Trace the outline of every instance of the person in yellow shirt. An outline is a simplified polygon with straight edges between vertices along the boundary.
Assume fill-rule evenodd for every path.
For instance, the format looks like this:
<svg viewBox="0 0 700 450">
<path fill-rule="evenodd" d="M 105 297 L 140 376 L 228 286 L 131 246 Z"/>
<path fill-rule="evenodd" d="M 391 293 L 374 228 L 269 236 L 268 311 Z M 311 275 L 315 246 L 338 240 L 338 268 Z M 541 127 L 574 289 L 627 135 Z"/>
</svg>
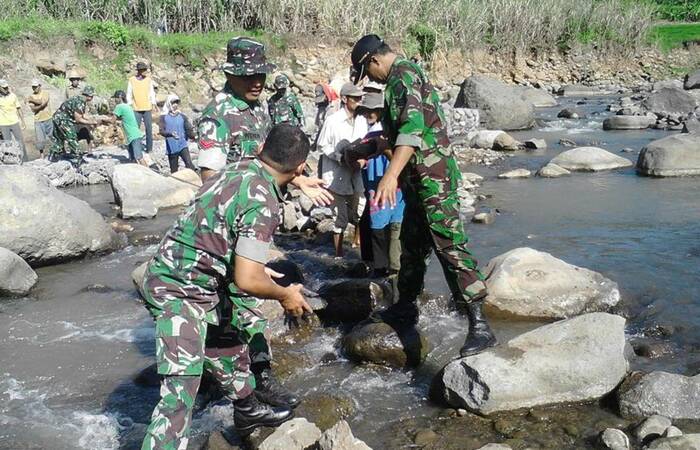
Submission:
<svg viewBox="0 0 700 450">
<path fill-rule="evenodd" d="M 151 111 L 157 108 L 157 104 L 154 87 L 154 83 L 150 76 L 147 75 L 148 67 L 144 62 L 138 62 L 136 66 L 136 75 L 129 79 L 127 87 L 127 101 L 134 111 L 138 126 L 143 122 L 146 136 L 146 152 L 150 153 L 152 149 L 153 141 L 152 123 L 153 119 Z"/>
<path fill-rule="evenodd" d="M 50 98 L 48 92 L 43 90 L 40 80 L 34 79 L 31 86 L 33 93 L 28 99 L 29 106 L 34 114 L 34 125 L 36 138 L 35 145 L 40 154 L 40 157 L 44 158 L 44 150 L 46 145 L 53 133 L 53 123 L 52 118 L 53 114 L 49 106 Z"/>
<path fill-rule="evenodd" d="M 8 82 L 4 79 L 0 79 L 0 130 L 3 140 L 10 140 L 13 138 L 18 142 L 21 147 L 23 155 L 23 161 L 27 161 L 27 155 L 22 132 L 25 127 L 24 120 L 21 111 L 21 107 L 16 95 L 10 91 Z"/>
</svg>

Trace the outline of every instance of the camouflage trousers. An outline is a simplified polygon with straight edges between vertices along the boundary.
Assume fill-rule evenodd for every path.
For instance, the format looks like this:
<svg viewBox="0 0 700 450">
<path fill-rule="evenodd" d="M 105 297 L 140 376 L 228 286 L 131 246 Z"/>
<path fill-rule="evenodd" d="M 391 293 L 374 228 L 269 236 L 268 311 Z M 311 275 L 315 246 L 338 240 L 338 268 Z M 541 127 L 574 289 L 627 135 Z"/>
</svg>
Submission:
<svg viewBox="0 0 700 450">
<path fill-rule="evenodd" d="M 261 371 L 270 368 L 272 356 L 271 350 L 264 333 L 267 327 L 267 320 L 260 309 L 263 300 L 252 297 L 242 296 L 233 294 L 230 298 L 230 302 L 232 309 L 231 327 L 239 332 L 241 339 L 248 344 L 251 363 L 251 369 L 254 374 L 258 374 Z"/>
<path fill-rule="evenodd" d="M 211 373 L 228 397 L 234 400 L 250 396 L 255 388 L 255 380 L 249 369 L 250 363 L 247 344 L 238 340 L 219 347 L 206 345 L 209 325 L 203 320 L 160 310 L 161 314 L 156 317 L 156 361 L 159 374 L 164 375 L 160 391 L 161 398 L 154 411 L 142 445 L 142 450 L 158 449 L 167 450 L 185 449 L 187 445 L 187 434 L 190 424 L 194 403 L 204 370 Z M 152 312 L 159 311 L 151 308 Z"/>
<path fill-rule="evenodd" d="M 76 156 L 80 155 L 82 151 L 78 142 L 76 130 L 74 121 L 62 116 L 54 116 L 53 121 L 53 130 L 52 134 L 53 140 L 53 144 L 49 151 L 49 155 L 54 156 L 62 155 L 66 150 L 67 146 L 67 153 Z"/>
<path fill-rule="evenodd" d="M 468 239 L 459 216 L 460 204 L 457 189 L 461 175 L 456 162 L 449 149 L 439 149 L 444 153 L 441 158 L 415 162 L 407 167 L 402 175 L 402 189 L 406 203 L 400 238 L 402 251 L 398 280 L 399 302 L 415 302 L 424 288 L 424 278 L 430 253 L 434 251 L 442 267 L 444 275 L 455 302 L 459 308 L 485 294 L 484 276 L 477 270 L 477 262 L 467 247 Z"/>
</svg>

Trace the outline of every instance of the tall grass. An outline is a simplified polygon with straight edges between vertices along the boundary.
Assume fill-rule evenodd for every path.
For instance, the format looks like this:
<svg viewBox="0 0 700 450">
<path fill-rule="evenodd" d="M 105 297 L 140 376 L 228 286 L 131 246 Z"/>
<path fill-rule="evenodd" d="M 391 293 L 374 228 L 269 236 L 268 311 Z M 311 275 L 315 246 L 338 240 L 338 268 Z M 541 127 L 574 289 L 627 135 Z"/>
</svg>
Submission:
<svg viewBox="0 0 700 450">
<path fill-rule="evenodd" d="M 121 24 L 136 24 L 153 28 L 165 25 L 170 32 L 227 32 L 233 29 L 264 30 L 269 33 L 299 36 L 314 36 L 355 37 L 368 32 L 375 32 L 391 37 L 405 39 L 419 51 L 425 49 L 425 37 L 433 33 L 435 48 L 457 47 L 466 48 L 486 45 L 499 49 L 545 48 L 567 46 L 579 41 L 607 48 L 629 48 L 643 44 L 655 10 L 651 3 L 626 0 L 350 0 L 83 0 L 15 0 L 0 11 L 0 17 L 25 17 L 30 14 L 61 19 L 110 21 Z"/>
</svg>

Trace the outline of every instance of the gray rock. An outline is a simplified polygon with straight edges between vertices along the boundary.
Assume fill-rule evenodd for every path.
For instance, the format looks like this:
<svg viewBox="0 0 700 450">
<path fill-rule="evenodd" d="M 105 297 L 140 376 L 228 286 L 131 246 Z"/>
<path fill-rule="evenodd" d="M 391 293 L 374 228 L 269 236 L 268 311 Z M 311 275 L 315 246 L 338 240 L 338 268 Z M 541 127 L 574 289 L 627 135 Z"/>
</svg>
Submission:
<svg viewBox="0 0 700 450">
<path fill-rule="evenodd" d="M 369 446 L 362 441 L 354 437 L 348 423 L 344 420 L 342 420 L 331 428 L 325 431 L 318 442 L 319 450 L 372 450 Z"/>
<path fill-rule="evenodd" d="M 311 213 L 311 219 L 319 223 L 326 219 L 332 219 L 334 215 L 331 209 L 327 207 L 323 207 L 319 208 L 314 208 Z"/>
<path fill-rule="evenodd" d="M 19 166 L 0 166 L 0 241 L 0 245 L 17 254 L 33 267 L 81 257 L 87 254 L 108 251 L 117 245 L 116 235 L 100 214 L 95 211 L 85 202 L 62 192 L 52 186 L 47 178 L 29 167 Z"/>
<path fill-rule="evenodd" d="M 19 256 L 13 252 L 4 248 L 0 247 L 0 296 L 25 296 L 36 283 L 38 277 L 32 268 Z"/>
<path fill-rule="evenodd" d="M 659 371 L 655 371 L 644 376 L 627 390 L 621 393 L 619 398 L 620 412 L 626 417 L 644 417 L 655 414 L 661 415 L 674 419 L 700 419 L 700 374 L 693 377 Z"/>
<path fill-rule="evenodd" d="M 560 319 L 591 312 L 606 311 L 619 303 L 620 295 L 617 284 L 595 272 L 569 264 L 546 253 L 525 247 L 515 249 L 498 256 L 489 261 L 485 271 L 488 294 L 486 302 L 488 308 L 509 316 Z"/>
<path fill-rule="evenodd" d="M 652 440 L 662 436 L 666 429 L 672 425 L 671 420 L 660 415 L 653 415 L 644 421 L 635 429 L 634 433 L 636 438 L 639 442 L 646 443 L 650 442 Z"/>
<path fill-rule="evenodd" d="M 496 213 L 495 211 L 491 210 L 487 212 L 482 212 L 474 215 L 473 219 L 472 217 L 472 222 L 477 223 L 487 224 L 491 224 L 495 221 Z"/>
<path fill-rule="evenodd" d="M 121 207 L 121 217 L 126 218 L 150 218 L 155 216 L 160 208 L 183 206 L 189 204 L 201 186 L 201 181 L 197 173 L 189 169 L 183 169 L 168 177 L 163 176 L 146 167 L 136 164 L 123 164 L 115 167 L 112 176 L 111 183 L 116 203 Z"/>
<path fill-rule="evenodd" d="M 605 119 L 603 123 L 603 130 L 628 130 L 645 129 L 654 124 L 656 121 L 646 116 L 637 116 L 615 115 Z"/>
<path fill-rule="evenodd" d="M 550 107 L 558 105 L 556 98 L 544 90 L 530 87 L 519 86 L 514 88 L 521 93 L 519 94 L 523 100 L 531 104 L 535 107 Z"/>
<path fill-rule="evenodd" d="M 526 169 L 520 168 L 516 169 L 497 175 L 499 179 L 510 179 L 523 178 L 527 178 L 531 176 L 531 171 Z"/>
<path fill-rule="evenodd" d="M 675 437 L 682 436 L 683 432 L 678 428 L 674 426 L 670 426 L 663 432 L 663 437 Z"/>
<path fill-rule="evenodd" d="M 662 438 L 653 441 L 649 446 L 645 447 L 646 450 L 700 450 L 700 434 L 687 434 L 678 437 Z"/>
<path fill-rule="evenodd" d="M 23 154 L 22 149 L 19 143 L 14 140 L 0 140 L 0 164 L 9 165 L 21 165 L 23 161 Z"/>
<path fill-rule="evenodd" d="M 565 175 L 569 175 L 571 172 L 568 170 L 563 168 L 556 164 L 552 163 L 548 163 L 548 164 L 544 166 L 538 171 L 536 175 L 540 177 L 547 178 L 557 178 Z"/>
<path fill-rule="evenodd" d="M 497 80 L 478 75 L 474 75 L 466 79 L 462 84 L 460 92 L 454 106 L 479 109 L 480 116 L 480 122 L 483 128 L 503 130 L 517 130 L 533 128 L 534 122 L 534 106 L 530 102 L 523 100 L 519 89 L 505 84 Z"/>
<path fill-rule="evenodd" d="M 557 115 L 558 118 L 571 119 L 581 119 L 585 117 L 585 115 L 579 111 L 573 108 L 565 108 L 560 111 Z"/>
<path fill-rule="evenodd" d="M 687 90 L 696 89 L 700 89 L 700 70 L 697 70 L 694 72 L 686 74 L 684 78 L 683 87 Z"/>
<path fill-rule="evenodd" d="M 303 418 L 295 418 L 284 423 L 275 429 L 273 433 L 262 442 L 258 448 L 260 450 L 305 450 L 315 444 L 321 438 L 322 434 L 316 425 Z"/>
<path fill-rule="evenodd" d="M 142 299 L 145 299 L 144 293 L 142 287 L 142 285 L 146 270 L 148 265 L 148 261 L 142 263 L 133 270 L 131 274 L 132 281 L 139 294 Z"/>
<path fill-rule="evenodd" d="M 654 83 L 652 87 L 652 91 L 657 91 L 664 88 L 674 88 L 683 89 L 683 82 L 679 80 L 663 80 Z"/>
<path fill-rule="evenodd" d="M 602 447 L 607 449 L 614 450 L 630 450 L 630 441 L 628 436 L 622 431 L 618 429 L 612 428 L 608 428 L 602 432 L 599 438 Z"/>
<path fill-rule="evenodd" d="M 637 172 L 643 175 L 659 177 L 671 177 L 700 175 L 700 134 L 676 134 L 652 142 L 642 149 L 637 159 Z"/>
<path fill-rule="evenodd" d="M 424 361 L 429 349 L 427 339 L 415 328 L 401 328 L 397 330 L 385 323 L 360 323 L 342 340 L 342 348 L 349 358 L 357 362 L 367 362 L 399 368 L 410 367 L 416 367 Z"/>
<path fill-rule="evenodd" d="M 671 88 L 665 87 L 653 93 L 642 102 L 642 106 L 648 111 L 652 112 L 658 115 L 679 114 L 687 114 L 693 112 L 697 106 L 697 102 L 695 98 L 683 90 L 678 88 Z"/>
<path fill-rule="evenodd" d="M 306 195 L 302 193 L 298 200 L 301 210 L 305 215 L 309 215 L 314 207 L 313 201 L 307 196 Z"/>
<path fill-rule="evenodd" d="M 339 282 L 332 282 L 324 285 L 317 291 L 320 297 L 327 302 L 327 306 L 316 313 L 322 321 L 333 323 L 356 323 L 368 318 L 371 312 L 378 308 L 390 306 L 393 302 L 393 297 L 391 285 L 384 282 L 365 279 L 353 279 Z"/>
<path fill-rule="evenodd" d="M 485 414 L 551 404 L 585 401 L 596 399 L 612 391 L 624 377 L 628 369 L 628 363 L 624 356 L 625 340 L 625 318 L 605 313 L 591 313 L 544 326 L 519 336 L 501 345 L 484 351 L 476 355 L 458 359 L 448 364 L 434 381 L 431 394 L 454 408 L 464 408 L 480 414 Z"/>
<path fill-rule="evenodd" d="M 597 171 L 617 169 L 632 166 L 633 164 L 630 160 L 620 157 L 600 148 L 594 147 L 580 147 L 560 153 L 549 162 L 572 171 Z"/>
<path fill-rule="evenodd" d="M 700 134 L 700 121 L 696 119 L 687 119 L 683 124 L 682 133 L 689 134 L 687 133 Z"/>
<path fill-rule="evenodd" d="M 534 138 L 524 142 L 525 147 L 529 149 L 536 149 L 538 150 L 547 148 L 547 144 L 545 140 L 543 139 L 538 139 Z"/>
<path fill-rule="evenodd" d="M 292 202 L 284 202 L 282 210 L 282 218 L 283 216 L 282 224 L 284 231 L 291 231 L 296 228 L 297 220 L 297 216 L 295 207 Z"/>
<path fill-rule="evenodd" d="M 489 443 L 479 448 L 478 450 L 512 450 L 512 447 L 509 446 L 505 444 L 493 443 Z"/>
<path fill-rule="evenodd" d="M 574 97 L 579 96 L 584 97 L 605 95 L 611 93 L 597 87 L 593 87 L 582 85 L 566 85 L 559 89 L 559 94 L 565 97 Z"/>
</svg>

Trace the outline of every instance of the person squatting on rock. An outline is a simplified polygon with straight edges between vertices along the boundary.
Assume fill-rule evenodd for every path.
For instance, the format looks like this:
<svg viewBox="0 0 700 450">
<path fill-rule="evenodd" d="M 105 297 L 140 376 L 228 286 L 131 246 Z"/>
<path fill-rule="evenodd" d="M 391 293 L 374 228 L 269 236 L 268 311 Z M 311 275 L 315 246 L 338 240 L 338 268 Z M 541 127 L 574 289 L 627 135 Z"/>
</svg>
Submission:
<svg viewBox="0 0 700 450">
<path fill-rule="evenodd" d="M 286 75 L 280 74 L 275 78 L 274 85 L 276 92 L 268 101 L 268 111 L 273 125 L 281 123 L 289 123 L 295 126 L 303 127 L 305 123 L 302 107 L 297 97 L 290 88 L 290 82 Z"/>
<path fill-rule="evenodd" d="M 84 81 L 84 77 L 78 69 L 69 69 L 66 75 L 69 81 L 64 94 L 65 100 L 81 95 L 85 86 Z M 89 149 L 93 147 L 94 141 L 91 130 L 91 127 L 83 124 L 76 124 L 76 141 L 85 140 Z M 97 109 L 94 104 L 94 99 L 87 106 L 86 114 L 93 116 L 97 114 Z"/>
<path fill-rule="evenodd" d="M 188 141 L 195 138 L 194 130 L 188 117 L 179 110 L 180 104 L 180 99 L 176 94 L 171 94 L 166 99 L 159 120 L 159 132 L 166 140 L 166 151 L 168 158 L 171 173 L 178 172 L 179 160 L 180 158 L 188 169 L 195 170 L 195 166 L 192 162 L 188 146 Z"/>
<path fill-rule="evenodd" d="M 266 75 L 274 70 L 276 66 L 266 61 L 265 48 L 261 43 L 247 38 L 234 38 L 227 44 L 227 61 L 222 65 L 227 81 L 224 88 L 204 110 L 199 120 L 197 129 L 198 161 L 203 182 L 207 180 L 230 164 L 253 159 L 270 131 L 270 118 L 259 101 L 265 82 Z M 272 374 L 271 365 L 272 354 L 264 333 L 266 323 L 262 318 L 258 321 L 244 323 L 240 326 L 248 329 L 251 362 L 251 369 L 256 379 L 256 396 L 270 404 L 297 406 L 301 401 L 285 389 Z M 332 199 L 330 195 L 322 186 L 321 180 L 300 175 L 292 179 L 290 183 L 295 184 L 317 205 L 327 205 Z"/>
<path fill-rule="evenodd" d="M 42 89 L 41 81 L 38 79 L 32 79 L 31 86 L 33 93 L 27 100 L 30 108 L 34 114 L 35 144 L 41 158 L 44 158 L 44 153 L 47 143 L 49 144 L 53 131 L 52 112 L 50 106 L 50 97 L 48 92 Z"/>
<path fill-rule="evenodd" d="M 258 401 L 254 393 L 257 381 L 250 370 L 248 341 L 265 327 L 265 320 L 260 310 L 261 298 L 278 300 L 289 315 L 296 317 L 312 311 L 302 295 L 302 284 L 283 287 L 274 282 L 265 268 L 269 248 L 279 221 L 280 190 L 303 171 L 310 146 L 308 139 L 299 128 L 282 123 L 271 130 L 257 158 L 248 158 L 227 166 L 221 173 L 208 179 L 190 205 L 166 234 L 158 250 L 148 265 L 143 283 L 147 307 L 156 320 L 156 356 L 158 373 L 164 376 L 161 385 L 161 399 L 155 409 L 141 449 L 185 449 L 194 402 L 204 370 L 211 373 L 234 404 L 234 426 L 242 434 L 260 426 L 277 426 L 294 416 L 290 406 L 274 406 Z"/>
<path fill-rule="evenodd" d="M 143 157 L 143 146 L 142 141 L 143 135 L 137 123 L 133 109 L 127 102 L 126 92 L 117 89 L 113 96 L 117 103 L 113 111 L 114 116 L 121 122 L 131 162 L 135 162 L 141 165 L 148 167 L 147 163 Z"/>
<path fill-rule="evenodd" d="M 482 275 L 477 268 L 477 262 L 467 247 L 468 238 L 459 217 L 460 206 L 457 190 L 460 173 L 447 135 L 445 117 L 438 94 L 419 65 L 398 56 L 378 35 L 366 35 L 355 43 L 351 55 L 356 83 L 367 77 L 372 81 L 387 85 L 384 94 L 386 109 L 381 122 L 389 142 L 393 147 L 393 157 L 387 171 L 377 187 L 374 202 L 378 207 L 395 206 L 399 181 L 406 204 L 401 234 L 402 254 L 398 281 L 399 301 L 386 310 L 374 315 L 373 319 L 389 322 L 415 324 L 418 317 L 417 298 L 423 289 L 428 255 L 434 249 L 458 310 L 466 311 L 469 321 L 469 330 L 464 344 L 460 350 L 462 356 L 474 354 L 497 343 L 482 311 L 486 290 Z"/>
<path fill-rule="evenodd" d="M 22 151 L 22 157 L 23 161 L 27 161 L 27 154 L 22 131 L 25 127 L 25 124 L 20 105 L 16 95 L 11 91 L 8 82 L 4 79 L 0 79 L 0 131 L 3 140 L 9 141 L 14 138 L 20 146 Z"/>
<path fill-rule="evenodd" d="M 146 147 L 145 151 L 149 154 L 152 150 L 153 143 L 152 120 L 152 111 L 157 107 L 157 103 L 153 80 L 147 73 L 148 67 L 145 63 L 140 61 L 136 65 L 136 74 L 129 79 L 127 85 L 127 100 L 129 105 L 133 107 L 136 119 L 139 127 L 144 124 L 146 139 Z"/>
<path fill-rule="evenodd" d="M 333 233 L 333 241 L 336 258 L 344 256 L 343 245 L 343 240 L 346 227 L 350 223 L 354 224 L 358 230 L 359 218 L 357 212 L 357 208 L 359 197 L 363 191 L 361 174 L 358 169 L 342 163 L 343 152 L 346 146 L 357 139 L 364 137 L 367 133 L 367 123 L 364 117 L 356 115 L 356 110 L 362 98 L 363 92 L 360 88 L 350 83 L 346 83 L 341 89 L 340 93 L 342 105 L 341 109 L 327 118 L 319 134 L 317 142 L 317 148 L 321 154 L 320 165 L 321 176 L 333 195 L 334 201 L 334 212 L 336 216 Z"/>
<path fill-rule="evenodd" d="M 79 144 L 76 130 L 78 125 L 94 126 L 98 125 L 100 121 L 88 115 L 87 109 L 88 105 L 93 99 L 95 92 L 92 86 L 86 85 L 83 89 L 81 95 L 74 96 L 63 102 L 53 115 L 53 144 L 50 150 L 49 158 L 54 161 L 65 154 L 66 155 L 73 158 L 79 158 L 83 153 Z"/>
</svg>

